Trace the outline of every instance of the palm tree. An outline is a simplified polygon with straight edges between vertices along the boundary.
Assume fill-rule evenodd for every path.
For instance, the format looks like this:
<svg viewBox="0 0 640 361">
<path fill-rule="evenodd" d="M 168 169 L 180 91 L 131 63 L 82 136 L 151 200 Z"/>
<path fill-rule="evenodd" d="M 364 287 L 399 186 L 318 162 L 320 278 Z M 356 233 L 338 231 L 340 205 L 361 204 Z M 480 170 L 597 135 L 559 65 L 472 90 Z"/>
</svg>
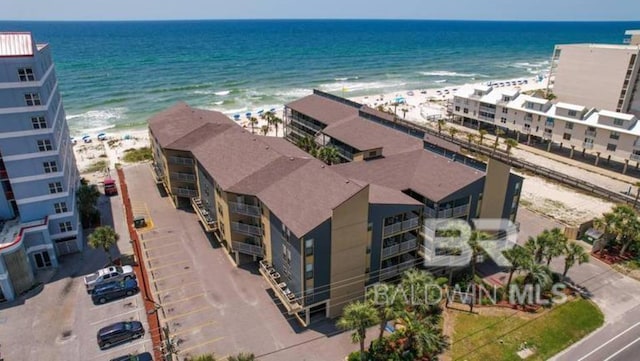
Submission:
<svg viewBox="0 0 640 361">
<path fill-rule="evenodd" d="M 529 237 L 524 246 L 533 256 L 533 260 L 537 263 L 541 263 L 544 259 L 548 249 L 550 242 L 549 238 L 550 238 L 548 230 L 545 230 L 536 237 Z"/>
<path fill-rule="evenodd" d="M 442 129 L 443 129 L 445 124 L 446 124 L 446 120 L 442 118 L 440 119 L 438 119 L 437 124 L 438 129 L 438 133 L 440 136 Z"/>
<path fill-rule="evenodd" d="M 401 110 L 403 114 L 403 119 L 406 119 L 406 114 L 408 111 L 408 109 L 406 108 L 402 108 L 402 110 Z"/>
<path fill-rule="evenodd" d="M 564 279 L 570 268 L 574 266 L 577 261 L 578 265 L 589 262 L 589 255 L 578 243 L 572 242 L 567 244 L 564 250 L 565 259 L 565 263 L 563 273 L 562 275 Z"/>
<path fill-rule="evenodd" d="M 471 265 L 471 274 L 474 278 L 476 274 L 476 265 L 478 256 L 484 253 L 483 248 L 480 244 L 480 241 L 483 241 L 491 239 L 491 236 L 485 232 L 476 231 L 472 231 L 468 241 L 468 243 L 472 253 L 470 265 Z"/>
<path fill-rule="evenodd" d="M 345 306 L 342 317 L 337 321 L 337 327 L 344 330 L 353 330 L 351 337 L 353 343 L 359 343 L 361 360 L 365 360 L 365 349 L 366 329 L 375 325 L 380 322 L 375 308 L 368 302 L 357 301 Z"/>
<path fill-rule="evenodd" d="M 304 138 L 300 138 L 297 143 L 298 148 L 299 147 L 306 152 L 311 154 L 314 155 L 317 148 L 317 144 L 314 139 L 310 136 L 305 136 Z"/>
<path fill-rule="evenodd" d="M 246 353 L 242 352 L 237 355 L 228 357 L 227 361 L 255 361 L 255 355 L 252 353 Z"/>
<path fill-rule="evenodd" d="M 101 248 L 107 255 L 110 264 L 112 264 L 112 257 L 110 251 L 111 247 L 115 245 L 119 239 L 119 235 L 109 226 L 102 226 L 97 228 L 88 236 L 88 243 L 92 248 L 96 249 Z"/>
<path fill-rule="evenodd" d="M 637 204 L 638 200 L 640 197 L 640 182 L 637 182 L 634 184 L 637 188 L 636 196 L 634 200 L 634 208 Z"/>
<path fill-rule="evenodd" d="M 251 126 L 252 134 L 254 133 L 254 129 L 257 124 L 258 124 L 258 120 L 257 118 L 252 116 L 251 118 L 250 116 L 249 122 Z"/>
<path fill-rule="evenodd" d="M 261 130 L 262 135 L 266 136 L 268 133 L 270 129 L 269 125 L 263 125 L 260 130 Z"/>
<path fill-rule="evenodd" d="M 99 212 L 97 208 L 96 209 L 97 201 L 100 197 L 100 193 L 95 185 L 81 184 L 76 193 L 78 209 L 81 217 L 81 222 L 84 228 L 92 226 L 92 221 L 99 217 Z"/>
<path fill-rule="evenodd" d="M 424 322 L 424 320 L 416 317 L 415 313 L 409 312 L 404 312 L 402 320 L 405 327 L 400 331 L 403 337 L 407 339 L 404 346 L 405 350 L 411 352 L 418 359 L 425 357 L 430 360 L 435 359 L 435 356 L 443 352 L 449 345 L 446 338 L 437 326 L 437 319 L 430 322 Z"/>
<path fill-rule="evenodd" d="M 621 245 L 619 256 L 622 257 L 631 244 L 640 240 L 640 221 L 635 211 L 628 205 L 618 205 L 612 208 L 612 212 L 604 213 L 602 219 L 595 220 L 593 224 L 605 228 L 605 232 L 609 232 L 611 235 L 615 236 L 615 240 L 617 244 Z"/>
<path fill-rule="evenodd" d="M 515 271 L 522 270 L 526 265 L 532 261 L 533 256 L 529 250 L 520 246 L 516 246 L 503 252 L 504 256 L 510 261 L 511 265 L 509 272 L 509 276 L 507 286 L 511 284 L 512 278 Z"/>
<path fill-rule="evenodd" d="M 506 151 L 510 156 L 512 148 L 516 148 L 518 144 L 518 142 L 517 140 L 512 138 L 507 138 L 509 139 L 505 139 L 504 143 L 506 146 Z"/>
<path fill-rule="evenodd" d="M 317 157 L 329 165 L 331 165 L 339 162 L 340 160 L 339 152 L 338 151 L 335 147 L 331 146 L 327 146 L 320 148 L 317 153 Z"/>
<path fill-rule="evenodd" d="M 214 354 L 204 354 L 191 358 L 189 358 L 188 361 L 216 361 Z"/>
<path fill-rule="evenodd" d="M 548 234 L 548 241 L 545 254 L 546 260 L 546 265 L 549 266 L 552 259 L 556 257 L 560 256 L 564 253 L 568 240 L 567 236 L 562 232 L 559 228 L 555 227 Z"/>
<path fill-rule="evenodd" d="M 466 136 L 469 144 L 469 148 L 471 151 L 471 145 L 475 138 L 475 135 L 470 133 L 467 133 Z"/>
<path fill-rule="evenodd" d="M 500 128 L 496 128 L 495 132 L 496 136 L 493 147 L 493 152 L 494 154 L 498 146 L 500 137 L 506 133 L 501 129 Z"/>
<path fill-rule="evenodd" d="M 399 316 L 400 313 L 404 305 L 402 297 L 397 297 L 398 293 L 397 287 L 392 284 L 383 284 L 385 283 L 369 288 L 367 295 L 366 294 L 367 301 L 371 302 L 377 311 L 380 323 L 379 324 L 379 333 L 378 340 L 382 340 L 387 322 Z M 384 295 L 380 293 L 384 291 Z"/>
<path fill-rule="evenodd" d="M 441 296 L 440 291 L 436 293 L 433 287 L 436 283 L 432 275 L 428 272 L 420 269 L 413 268 L 404 272 L 399 287 L 403 288 L 404 293 L 412 301 L 408 309 L 416 313 L 418 317 L 423 318 L 436 314 L 440 311 L 437 301 Z"/>
<path fill-rule="evenodd" d="M 275 129 L 275 135 L 278 136 L 279 123 L 280 124 L 284 123 L 282 122 L 284 121 L 280 118 L 274 115 L 273 115 L 271 119 L 271 121 Z"/>
<path fill-rule="evenodd" d="M 450 135 L 452 139 L 453 139 L 456 134 L 457 134 L 458 130 L 456 128 L 452 127 L 448 129 Z"/>
<path fill-rule="evenodd" d="M 484 129 L 480 129 L 479 132 L 479 138 L 478 143 L 479 145 L 483 145 L 483 142 L 484 138 L 488 132 Z"/>
<path fill-rule="evenodd" d="M 526 283 L 534 285 L 538 285 L 544 289 L 552 283 L 551 272 L 547 266 L 534 262 L 529 261 L 526 265 L 524 269 L 526 273 L 525 280 Z"/>
</svg>

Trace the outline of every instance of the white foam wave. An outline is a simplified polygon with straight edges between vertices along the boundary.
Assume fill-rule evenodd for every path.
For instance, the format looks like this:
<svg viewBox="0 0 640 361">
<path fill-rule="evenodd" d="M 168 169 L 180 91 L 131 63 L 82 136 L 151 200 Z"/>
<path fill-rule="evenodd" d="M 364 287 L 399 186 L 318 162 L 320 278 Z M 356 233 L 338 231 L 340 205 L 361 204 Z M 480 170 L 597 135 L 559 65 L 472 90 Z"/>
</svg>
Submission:
<svg viewBox="0 0 640 361">
<path fill-rule="evenodd" d="M 387 81 L 385 82 L 340 82 L 321 84 L 319 87 L 320 89 L 331 92 L 337 92 L 341 91 L 348 92 L 361 90 L 382 89 L 402 87 L 407 84 L 405 82 L 397 81 Z"/>
<path fill-rule="evenodd" d="M 448 81 L 445 79 L 441 79 L 443 80 L 435 80 L 434 83 L 444 83 Z"/>
<path fill-rule="evenodd" d="M 312 94 L 312 89 L 302 88 L 295 88 L 291 89 L 281 90 L 275 92 L 274 94 L 276 97 L 289 98 L 299 98 Z"/>
<path fill-rule="evenodd" d="M 211 90 L 196 90 L 192 92 L 194 93 L 192 94 L 201 95 L 213 95 L 217 93 Z"/>
<path fill-rule="evenodd" d="M 216 105 L 221 105 L 225 102 L 223 101 L 217 101 L 213 103 Z"/>
<path fill-rule="evenodd" d="M 449 71 L 422 71 L 418 73 L 425 76 L 451 77 L 471 77 L 469 78 L 478 77 L 487 77 L 486 75 L 473 73 L 461 73 Z"/>
<path fill-rule="evenodd" d="M 355 76 L 353 77 L 337 77 L 333 79 L 336 81 L 341 81 L 354 80 L 358 80 L 359 78 L 359 76 Z"/>
<path fill-rule="evenodd" d="M 224 96 L 229 95 L 231 91 L 227 90 L 223 90 L 225 91 L 220 91 L 214 92 L 214 94 L 220 96 Z"/>
</svg>

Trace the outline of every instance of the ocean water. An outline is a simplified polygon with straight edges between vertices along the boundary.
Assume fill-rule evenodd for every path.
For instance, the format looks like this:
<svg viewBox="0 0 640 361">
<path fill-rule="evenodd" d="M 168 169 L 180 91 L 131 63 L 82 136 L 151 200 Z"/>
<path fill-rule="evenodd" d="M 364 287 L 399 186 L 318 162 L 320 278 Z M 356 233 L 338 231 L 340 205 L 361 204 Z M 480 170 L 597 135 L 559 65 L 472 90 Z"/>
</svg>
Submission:
<svg viewBox="0 0 640 361">
<path fill-rule="evenodd" d="M 554 45 L 560 43 L 621 43 L 625 29 L 640 28 L 640 22 L 484 22 L 450 21 L 316 20 L 268 20 L 228 21 L 114 22 L 0 22 L 0 31 L 31 31 L 38 42 L 47 42 L 51 46 L 70 127 L 73 134 L 116 128 L 141 128 L 151 115 L 182 100 L 193 106 L 218 110 L 230 115 L 272 108 L 309 94 L 315 88 L 348 96 L 437 87 L 445 85 L 529 76 L 547 71 Z"/>
</svg>

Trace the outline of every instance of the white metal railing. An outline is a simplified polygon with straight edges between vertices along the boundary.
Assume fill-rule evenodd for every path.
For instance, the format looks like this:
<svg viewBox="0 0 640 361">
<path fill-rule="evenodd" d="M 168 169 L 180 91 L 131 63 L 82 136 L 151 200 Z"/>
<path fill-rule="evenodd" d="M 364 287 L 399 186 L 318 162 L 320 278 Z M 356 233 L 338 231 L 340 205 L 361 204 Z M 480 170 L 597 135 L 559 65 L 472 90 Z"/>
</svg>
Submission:
<svg viewBox="0 0 640 361">
<path fill-rule="evenodd" d="M 274 292 L 287 309 L 289 314 L 293 314 L 302 310 L 302 306 L 298 302 L 299 300 L 294 293 L 292 293 L 285 282 L 281 282 L 280 275 L 272 266 L 268 264 L 266 260 L 261 260 L 259 271 L 268 282 Z"/>
<path fill-rule="evenodd" d="M 243 203 L 235 202 L 228 202 L 230 211 L 234 213 L 252 216 L 258 217 L 262 214 L 260 207 Z"/>
<path fill-rule="evenodd" d="M 400 249 L 400 245 L 399 244 L 395 244 L 395 245 L 384 247 L 382 251 L 382 256 L 383 258 L 387 258 L 392 256 L 398 254 Z"/>
<path fill-rule="evenodd" d="M 640 139 L 637 139 L 633 144 L 634 148 L 640 148 Z"/>
<path fill-rule="evenodd" d="M 232 247 L 234 251 L 237 251 L 241 253 L 262 257 L 264 256 L 264 248 L 261 246 L 237 241 L 233 241 L 232 243 Z"/>
<path fill-rule="evenodd" d="M 231 222 L 231 229 L 234 231 L 244 234 L 249 235 L 262 236 L 262 230 L 260 227 L 252 225 L 242 223 L 238 222 Z"/>
<path fill-rule="evenodd" d="M 481 120 L 489 122 L 495 122 L 495 117 L 491 117 L 482 115 L 478 115 L 478 118 Z"/>
<path fill-rule="evenodd" d="M 590 137 L 596 137 L 596 131 L 592 131 L 586 130 L 585 132 L 585 136 Z"/>
<path fill-rule="evenodd" d="M 430 207 L 426 206 L 424 208 L 424 214 L 426 218 L 435 218 L 437 213 L 436 214 L 436 210 Z"/>
<path fill-rule="evenodd" d="M 196 178 L 194 174 L 177 172 L 172 172 L 171 175 L 171 179 L 188 182 L 195 182 Z"/>
<path fill-rule="evenodd" d="M 453 208 L 452 212 L 452 216 L 455 217 L 461 216 L 466 214 L 468 213 L 469 205 L 470 204 L 465 204 L 467 205 L 458 206 Z"/>
<path fill-rule="evenodd" d="M 632 160 L 640 161 L 640 154 L 631 154 L 630 157 L 631 161 Z"/>
<path fill-rule="evenodd" d="M 583 148 L 587 149 L 591 149 L 595 146 L 594 145 L 593 143 L 583 142 Z"/>
<path fill-rule="evenodd" d="M 419 217 L 415 217 L 404 221 L 400 221 L 391 225 L 385 226 L 383 230 L 383 236 L 387 236 L 396 233 L 403 232 L 417 228 L 420 224 Z"/>
<path fill-rule="evenodd" d="M 400 244 L 400 251 L 402 252 L 412 250 L 416 248 L 417 246 L 417 238 L 412 236 L 412 237 L 405 241 Z"/>
<path fill-rule="evenodd" d="M 169 162 L 173 164 L 182 165 L 192 165 L 194 164 L 194 160 L 191 158 L 182 157 L 176 156 L 172 156 L 170 157 L 169 158 Z"/>
</svg>

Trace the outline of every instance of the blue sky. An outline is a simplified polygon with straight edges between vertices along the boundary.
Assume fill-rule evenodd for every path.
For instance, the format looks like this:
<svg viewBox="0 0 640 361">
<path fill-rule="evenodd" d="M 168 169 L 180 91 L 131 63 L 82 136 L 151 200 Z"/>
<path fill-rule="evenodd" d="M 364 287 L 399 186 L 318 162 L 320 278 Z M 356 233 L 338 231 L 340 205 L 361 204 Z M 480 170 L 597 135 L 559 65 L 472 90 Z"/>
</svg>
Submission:
<svg viewBox="0 0 640 361">
<path fill-rule="evenodd" d="M 261 19 L 288 18 L 305 19 L 309 18 L 422 19 L 515 20 L 640 20 L 640 1 L 636 0 L 404 0 L 398 1 L 386 0 L 119 0 L 2 0 L 0 15 L 0 20 L 140 20 L 163 19 Z"/>
</svg>

